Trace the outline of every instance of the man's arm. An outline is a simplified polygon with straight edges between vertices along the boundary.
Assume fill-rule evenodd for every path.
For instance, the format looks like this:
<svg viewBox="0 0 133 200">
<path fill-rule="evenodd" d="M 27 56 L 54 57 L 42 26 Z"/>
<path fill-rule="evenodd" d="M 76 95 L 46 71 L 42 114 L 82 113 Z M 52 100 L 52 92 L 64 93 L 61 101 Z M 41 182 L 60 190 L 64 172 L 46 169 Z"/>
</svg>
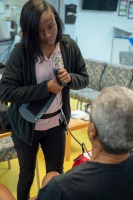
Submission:
<svg viewBox="0 0 133 200">
<path fill-rule="evenodd" d="M 36 200 L 45 200 L 43 199 L 48 200 L 65 200 L 65 198 L 63 194 L 61 189 L 59 188 L 57 184 L 54 180 L 53 178 L 46 186 L 41 189 L 40 190 L 39 192 Z"/>
<path fill-rule="evenodd" d="M 51 179 L 55 176 L 59 175 L 59 173 L 55 171 L 50 171 L 52 172 L 47 173 L 44 177 L 42 181 L 42 187 L 46 186 Z M 32 197 L 28 200 L 36 200 L 37 198 L 37 196 L 33 197 Z"/>
</svg>

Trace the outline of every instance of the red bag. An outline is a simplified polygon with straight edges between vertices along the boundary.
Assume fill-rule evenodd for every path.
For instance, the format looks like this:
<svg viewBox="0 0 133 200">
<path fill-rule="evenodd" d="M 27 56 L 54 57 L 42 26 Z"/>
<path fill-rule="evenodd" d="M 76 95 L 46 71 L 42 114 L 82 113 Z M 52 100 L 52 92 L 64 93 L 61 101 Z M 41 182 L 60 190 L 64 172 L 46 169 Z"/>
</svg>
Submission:
<svg viewBox="0 0 133 200">
<path fill-rule="evenodd" d="M 91 150 L 83 154 L 78 155 L 78 157 L 74 159 L 74 162 L 72 168 L 80 164 L 89 160 L 90 160 L 90 159 L 92 155 L 92 151 Z"/>
</svg>

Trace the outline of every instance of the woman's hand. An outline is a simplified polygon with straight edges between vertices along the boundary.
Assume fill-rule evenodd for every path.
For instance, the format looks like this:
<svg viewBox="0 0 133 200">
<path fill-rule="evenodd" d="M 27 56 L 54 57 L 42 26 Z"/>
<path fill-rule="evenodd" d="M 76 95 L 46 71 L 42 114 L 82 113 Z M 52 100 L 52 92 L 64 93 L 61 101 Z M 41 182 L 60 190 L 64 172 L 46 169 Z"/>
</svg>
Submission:
<svg viewBox="0 0 133 200">
<path fill-rule="evenodd" d="M 58 72 L 58 77 L 62 83 L 62 84 L 65 83 L 70 83 L 72 80 L 70 75 L 67 71 L 66 69 L 60 69 Z"/>
<path fill-rule="evenodd" d="M 48 87 L 48 91 L 53 93 L 57 94 L 61 91 L 63 87 L 58 84 L 56 80 L 57 79 L 53 79 L 49 81 L 48 81 L 47 85 Z"/>
</svg>

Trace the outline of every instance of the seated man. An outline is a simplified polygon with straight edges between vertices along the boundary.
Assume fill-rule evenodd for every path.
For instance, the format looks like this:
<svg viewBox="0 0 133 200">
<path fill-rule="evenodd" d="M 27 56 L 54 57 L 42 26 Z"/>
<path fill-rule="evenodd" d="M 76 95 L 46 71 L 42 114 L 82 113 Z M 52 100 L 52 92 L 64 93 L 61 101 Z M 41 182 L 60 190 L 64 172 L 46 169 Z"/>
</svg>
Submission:
<svg viewBox="0 0 133 200">
<path fill-rule="evenodd" d="M 133 198 L 133 156 L 128 153 L 133 147 L 133 91 L 123 87 L 114 86 L 114 87 L 105 88 L 93 103 L 91 109 L 89 126 L 88 131 L 88 135 L 90 140 L 92 144 L 92 156 L 90 160 L 82 164 L 75 167 L 71 170 L 64 174 L 58 176 L 58 172 L 51 172 L 46 175 L 43 180 L 42 184 L 44 187 L 40 190 L 37 198 L 35 197 L 30 198 L 30 200 L 71 200 L 75 199 L 80 200 L 132 200 Z M 15 200 L 8 189 L 5 188 L 2 194 L 0 192 L 0 200 Z M 5 186 L 0 186 L 0 190 Z M 9 195 L 7 199 L 7 195 Z"/>
<path fill-rule="evenodd" d="M 113 87 L 105 88 L 97 98 L 92 104 L 88 131 L 88 135 L 90 140 L 92 144 L 92 156 L 90 160 L 82 164 L 77 166 L 71 170 L 66 173 L 52 178 L 47 185 L 40 190 L 37 199 L 38 200 L 79 200 L 129 200 L 133 199 L 133 156 L 128 153 L 133 147 L 133 91 L 129 89 L 122 87 L 115 86 Z"/>
</svg>

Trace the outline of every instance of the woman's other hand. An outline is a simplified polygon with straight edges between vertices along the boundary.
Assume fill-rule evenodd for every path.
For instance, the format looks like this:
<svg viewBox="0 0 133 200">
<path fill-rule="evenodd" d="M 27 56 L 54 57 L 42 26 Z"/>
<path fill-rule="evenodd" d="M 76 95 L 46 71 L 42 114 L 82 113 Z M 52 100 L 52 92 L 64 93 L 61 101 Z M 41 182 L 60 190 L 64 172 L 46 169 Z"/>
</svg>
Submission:
<svg viewBox="0 0 133 200">
<path fill-rule="evenodd" d="M 48 91 L 52 93 L 58 94 L 62 89 L 63 87 L 58 84 L 56 80 L 57 79 L 53 79 L 49 81 L 48 81 L 47 85 L 48 87 Z"/>
<path fill-rule="evenodd" d="M 70 74 L 68 73 L 66 69 L 60 69 L 58 72 L 58 77 L 62 83 L 62 84 L 65 83 L 70 83 L 72 81 L 71 78 Z"/>
</svg>

